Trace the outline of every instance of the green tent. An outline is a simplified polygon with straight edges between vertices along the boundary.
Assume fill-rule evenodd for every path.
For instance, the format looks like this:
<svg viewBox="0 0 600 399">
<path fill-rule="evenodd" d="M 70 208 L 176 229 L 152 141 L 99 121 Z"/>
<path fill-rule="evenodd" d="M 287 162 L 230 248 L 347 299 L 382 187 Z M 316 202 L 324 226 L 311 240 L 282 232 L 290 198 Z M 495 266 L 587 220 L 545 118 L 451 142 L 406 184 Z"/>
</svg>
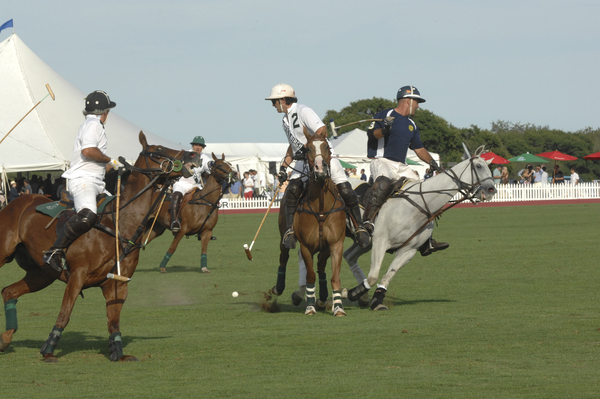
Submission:
<svg viewBox="0 0 600 399">
<path fill-rule="evenodd" d="M 508 161 L 513 162 L 518 162 L 537 163 L 548 163 L 549 161 L 545 159 L 538 157 L 535 155 L 528 152 L 508 159 Z"/>
<path fill-rule="evenodd" d="M 340 159 L 340 162 L 343 168 L 346 169 L 356 169 L 356 166 L 353 165 Z"/>
</svg>

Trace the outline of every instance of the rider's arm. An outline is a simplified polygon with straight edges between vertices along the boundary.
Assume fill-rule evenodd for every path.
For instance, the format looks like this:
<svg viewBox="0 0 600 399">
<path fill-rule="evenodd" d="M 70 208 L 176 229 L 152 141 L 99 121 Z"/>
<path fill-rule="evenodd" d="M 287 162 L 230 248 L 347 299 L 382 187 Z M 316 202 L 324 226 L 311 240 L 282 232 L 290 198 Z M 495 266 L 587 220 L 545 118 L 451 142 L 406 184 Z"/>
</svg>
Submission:
<svg viewBox="0 0 600 399">
<path fill-rule="evenodd" d="M 293 154 L 291 144 L 288 148 L 285 156 L 281 166 L 286 168 L 290 166 L 292 162 L 293 158 Z"/>
<path fill-rule="evenodd" d="M 428 164 L 430 163 L 433 158 L 432 157 L 428 151 L 423 147 L 424 148 L 415 149 L 414 151 L 416 154 L 420 159 Z"/>
</svg>

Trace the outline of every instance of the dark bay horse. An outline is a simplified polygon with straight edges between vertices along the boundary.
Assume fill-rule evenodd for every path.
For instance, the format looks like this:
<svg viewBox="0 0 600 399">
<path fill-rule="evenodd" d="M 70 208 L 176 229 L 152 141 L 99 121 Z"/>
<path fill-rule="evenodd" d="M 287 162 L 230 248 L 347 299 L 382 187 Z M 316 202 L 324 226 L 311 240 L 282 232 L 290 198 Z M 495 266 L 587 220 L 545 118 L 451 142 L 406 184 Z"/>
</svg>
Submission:
<svg viewBox="0 0 600 399">
<path fill-rule="evenodd" d="M 307 300 L 306 315 L 316 314 L 316 301 L 315 290 L 316 274 L 313 267 L 314 263 L 313 258 L 314 254 L 318 253 L 318 270 L 319 276 L 324 276 L 327 259 L 331 256 L 332 270 L 331 284 L 333 291 L 333 315 L 338 316 L 346 316 L 342 304 L 340 274 L 346 226 L 346 214 L 344 210 L 344 204 L 330 176 L 329 169 L 331 158 L 331 152 L 328 142 L 319 135 L 310 135 L 305 131 L 308 141 L 306 145 L 307 152 L 306 156 L 309 168 L 308 184 L 305 195 L 294 217 L 294 228 L 295 234 L 300 244 L 301 253 L 306 265 L 306 296 Z M 280 242 L 280 265 L 278 271 L 277 285 L 271 289 L 272 294 L 281 295 L 285 287 L 285 269 L 289 255 L 289 251 Z M 285 232 L 285 212 L 280 210 L 279 225 L 281 237 Z M 320 295 L 320 301 L 327 301 L 327 293 L 324 297 Z M 321 289 L 320 294 L 328 290 Z"/>
<path fill-rule="evenodd" d="M 12 202 L 0 212 L 0 224 L 5 231 L 0 243 L 0 266 L 15 259 L 26 273 L 25 278 L 2 289 L 6 320 L 6 330 L 0 337 L 0 351 L 4 351 L 9 345 L 18 327 L 16 305 L 18 298 L 25 294 L 42 290 L 58 279 L 67 283 L 58 319 L 48 339 L 40 351 L 46 362 L 55 362 L 54 350 L 69 320 L 77 297 L 85 288 L 100 287 L 105 298 L 108 323 L 110 361 L 138 360 L 134 357 L 123 355 L 120 327 L 120 314 L 128 292 L 128 284 L 107 278 L 107 273 L 116 273 L 116 245 L 114 216 L 116 201 L 109 203 L 104 213 L 100 214 L 96 226 L 75 241 L 66 253 L 67 269 L 59 273 L 42 262 L 43 251 L 48 249 L 56 239 L 56 220 L 47 228 L 50 218 L 36 211 L 36 206 L 52 202 L 43 195 L 25 195 Z M 152 188 L 157 184 L 167 184 L 168 179 L 190 174 L 188 170 L 181 166 L 182 162 L 198 163 L 199 158 L 196 153 L 172 150 L 161 146 L 150 145 L 141 131 L 138 137 L 143 149 L 133 167 L 129 166 L 132 171 L 127 184 L 121 194 L 119 224 L 118 228 L 121 246 L 120 267 L 122 276 L 132 277 L 138 263 L 140 243 L 153 207 L 158 205 L 152 199 Z"/>
<path fill-rule="evenodd" d="M 212 232 L 218 221 L 218 204 L 222 196 L 222 189 L 223 183 L 230 184 L 234 182 L 234 171 L 232 165 L 226 161 L 223 153 L 221 159 L 217 158 L 213 152 L 212 156 L 214 161 L 210 174 L 204 183 L 202 191 L 197 189 L 183 197 L 180 210 L 181 224 L 181 229 L 174 238 L 160 266 L 161 272 L 165 273 L 167 263 L 176 250 L 181 239 L 186 236 L 197 235 L 201 243 L 201 272 L 209 273 L 207 259 L 207 248 L 212 236 Z M 170 201 L 165 201 L 160 211 L 157 221 L 158 226 L 154 227 L 152 234 L 161 235 L 166 229 L 170 229 L 170 218 L 169 209 Z"/>
</svg>

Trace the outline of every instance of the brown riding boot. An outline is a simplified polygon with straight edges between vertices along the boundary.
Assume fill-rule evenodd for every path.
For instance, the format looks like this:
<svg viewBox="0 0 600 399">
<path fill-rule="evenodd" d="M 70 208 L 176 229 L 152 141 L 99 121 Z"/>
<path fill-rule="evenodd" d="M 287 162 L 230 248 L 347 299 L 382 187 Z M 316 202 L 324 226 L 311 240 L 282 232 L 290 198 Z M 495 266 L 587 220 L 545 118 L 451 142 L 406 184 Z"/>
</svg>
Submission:
<svg viewBox="0 0 600 399">
<path fill-rule="evenodd" d="M 174 192 L 172 195 L 170 210 L 171 224 L 170 228 L 174 236 L 178 234 L 181 228 L 181 225 L 179 219 L 179 214 L 181 202 L 182 202 L 183 194 L 179 192 Z"/>
</svg>

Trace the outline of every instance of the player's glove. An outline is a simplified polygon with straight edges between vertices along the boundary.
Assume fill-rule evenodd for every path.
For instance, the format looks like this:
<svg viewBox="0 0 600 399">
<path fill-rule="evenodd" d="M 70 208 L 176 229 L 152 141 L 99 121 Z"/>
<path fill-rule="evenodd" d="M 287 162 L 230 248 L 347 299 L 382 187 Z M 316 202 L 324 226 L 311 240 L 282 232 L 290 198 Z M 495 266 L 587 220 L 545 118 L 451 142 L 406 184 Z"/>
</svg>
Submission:
<svg viewBox="0 0 600 399">
<path fill-rule="evenodd" d="M 437 163 L 434 159 L 430 159 L 432 160 L 429 163 L 429 164 L 431 168 L 439 173 L 444 173 L 444 171 Z"/>
<path fill-rule="evenodd" d="M 286 170 L 287 168 L 283 166 L 280 167 L 280 173 L 279 171 L 278 178 L 279 184 L 281 184 L 287 181 L 288 176 Z"/>
<path fill-rule="evenodd" d="M 115 159 L 111 159 L 109 163 L 107 164 L 110 165 L 114 170 L 118 170 L 119 168 L 123 168 L 124 166 L 122 163 Z"/>
<path fill-rule="evenodd" d="M 383 127 L 382 129 L 382 133 L 386 138 L 390 134 L 392 126 L 394 119 L 394 117 L 386 117 L 386 118 L 382 120 Z"/>
</svg>

